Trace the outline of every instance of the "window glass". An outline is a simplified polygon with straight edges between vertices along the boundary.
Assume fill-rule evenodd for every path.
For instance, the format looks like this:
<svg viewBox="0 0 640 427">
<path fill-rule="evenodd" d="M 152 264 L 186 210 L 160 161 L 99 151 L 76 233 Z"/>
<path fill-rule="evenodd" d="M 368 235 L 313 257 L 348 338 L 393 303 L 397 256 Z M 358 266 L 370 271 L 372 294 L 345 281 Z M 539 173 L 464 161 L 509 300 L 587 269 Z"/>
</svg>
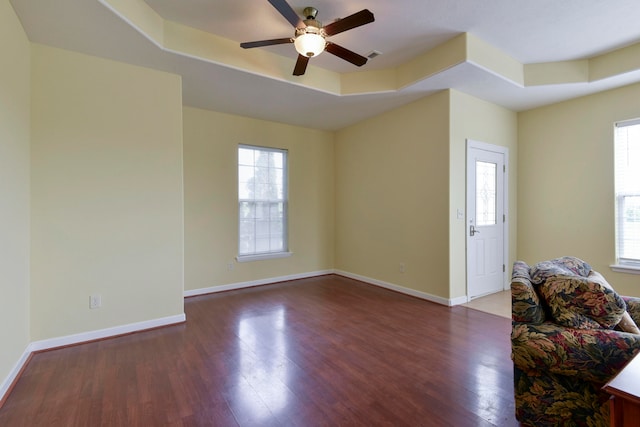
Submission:
<svg viewBox="0 0 640 427">
<path fill-rule="evenodd" d="M 287 152 L 282 150 L 241 145 L 238 150 L 238 189 L 239 211 L 239 257 L 243 256 L 278 253 L 287 251 L 286 224 L 287 214 L 287 179 L 286 160 Z"/>
<path fill-rule="evenodd" d="M 616 214 L 616 233 L 617 263 L 622 264 L 640 264 L 640 120 L 617 123 L 615 129 L 615 182 Z"/>
</svg>

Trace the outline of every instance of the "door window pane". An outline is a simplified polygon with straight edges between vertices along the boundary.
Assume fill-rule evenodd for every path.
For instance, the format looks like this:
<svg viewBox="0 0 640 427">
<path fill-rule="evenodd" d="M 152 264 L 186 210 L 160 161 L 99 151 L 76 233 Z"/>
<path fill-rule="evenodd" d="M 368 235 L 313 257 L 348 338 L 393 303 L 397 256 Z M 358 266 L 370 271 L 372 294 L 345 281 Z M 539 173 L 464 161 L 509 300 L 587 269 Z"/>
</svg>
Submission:
<svg viewBox="0 0 640 427">
<path fill-rule="evenodd" d="M 477 226 L 483 226 L 494 225 L 497 223 L 496 212 L 497 176 L 497 165 L 494 163 L 478 161 L 476 163 L 476 220 Z"/>
</svg>

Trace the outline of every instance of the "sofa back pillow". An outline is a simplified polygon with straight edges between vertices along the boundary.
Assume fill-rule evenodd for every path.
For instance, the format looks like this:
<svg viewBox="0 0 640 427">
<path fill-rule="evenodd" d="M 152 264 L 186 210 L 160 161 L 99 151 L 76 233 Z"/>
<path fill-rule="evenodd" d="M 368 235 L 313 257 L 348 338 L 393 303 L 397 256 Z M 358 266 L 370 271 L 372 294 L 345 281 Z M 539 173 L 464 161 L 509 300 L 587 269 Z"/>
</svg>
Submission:
<svg viewBox="0 0 640 427">
<path fill-rule="evenodd" d="M 557 275 L 548 277 L 539 287 L 539 292 L 549 307 L 552 318 L 559 324 L 568 327 L 582 329 L 597 329 L 602 328 L 611 329 L 619 323 L 626 311 L 626 303 L 600 275 L 596 277 L 592 274 L 589 278 L 576 275 Z"/>
<path fill-rule="evenodd" d="M 543 283 L 549 278 L 555 276 L 574 276 L 587 277 L 592 270 L 591 266 L 580 258 L 566 256 L 538 263 L 531 268 L 531 280 L 535 285 L 539 285 Z"/>
</svg>

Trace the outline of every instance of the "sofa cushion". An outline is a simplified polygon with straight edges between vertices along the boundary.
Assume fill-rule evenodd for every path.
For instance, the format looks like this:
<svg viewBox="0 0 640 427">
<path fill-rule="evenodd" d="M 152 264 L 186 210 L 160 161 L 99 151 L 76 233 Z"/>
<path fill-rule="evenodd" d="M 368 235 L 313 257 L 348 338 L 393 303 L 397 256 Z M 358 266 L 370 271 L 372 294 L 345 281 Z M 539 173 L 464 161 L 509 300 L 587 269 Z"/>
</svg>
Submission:
<svg viewBox="0 0 640 427">
<path fill-rule="evenodd" d="M 539 292 L 549 307 L 551 315 L 555 322 L 566 327 L 582 329 L 593 329 L 602 328 L 611 329 L 619 323 L 626 311 L 626 303 L 598 273 L 593 272 L 588 278 L 577 275 L 564 275 L 558 274 L 548 277 L 539 287 Z"/>
<path fill-rule="evenodd" d="M 549 277 L 556 276 L 575 276 L 587 277 L 592 270 L 591 266 L 580 258 L 566 256 L 542 262 L 535 265 L 531 268 L 531 279 L 532 283 L 539 285 L 546 281 Z"/>
</svg>

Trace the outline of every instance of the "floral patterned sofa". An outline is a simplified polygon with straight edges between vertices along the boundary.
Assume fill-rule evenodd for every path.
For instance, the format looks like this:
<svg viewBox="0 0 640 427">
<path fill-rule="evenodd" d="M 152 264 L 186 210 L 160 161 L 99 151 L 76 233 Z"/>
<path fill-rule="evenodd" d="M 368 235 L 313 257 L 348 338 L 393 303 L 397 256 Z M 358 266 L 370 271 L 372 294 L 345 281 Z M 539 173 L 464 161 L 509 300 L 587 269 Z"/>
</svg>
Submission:
<svg viewBox="0 0 640 427">
<path fill-rule="evenodd" d="M 512 301 L 512 357 L 514 365 L 514 378 L 516 417 L 524 426 L 609 426 L 609 396 L 600 388 L 628 363 L 640 349 L 640 335 L 620 331 L 616 319 L 620 320 L 622 314 L 640 324 L 640 298 L 620 297 L 611 287 L 597 287 L 598 294 L 593 292 L 593 283 L 588 278 L 598 274 L 585 262 L 573 257 L 564 257 L 538 264 L 532 267 L 521 261 L 514 263 L 511 283 Z M 592 288 L 585 288 L 585 282 Z"/>
</svg>

